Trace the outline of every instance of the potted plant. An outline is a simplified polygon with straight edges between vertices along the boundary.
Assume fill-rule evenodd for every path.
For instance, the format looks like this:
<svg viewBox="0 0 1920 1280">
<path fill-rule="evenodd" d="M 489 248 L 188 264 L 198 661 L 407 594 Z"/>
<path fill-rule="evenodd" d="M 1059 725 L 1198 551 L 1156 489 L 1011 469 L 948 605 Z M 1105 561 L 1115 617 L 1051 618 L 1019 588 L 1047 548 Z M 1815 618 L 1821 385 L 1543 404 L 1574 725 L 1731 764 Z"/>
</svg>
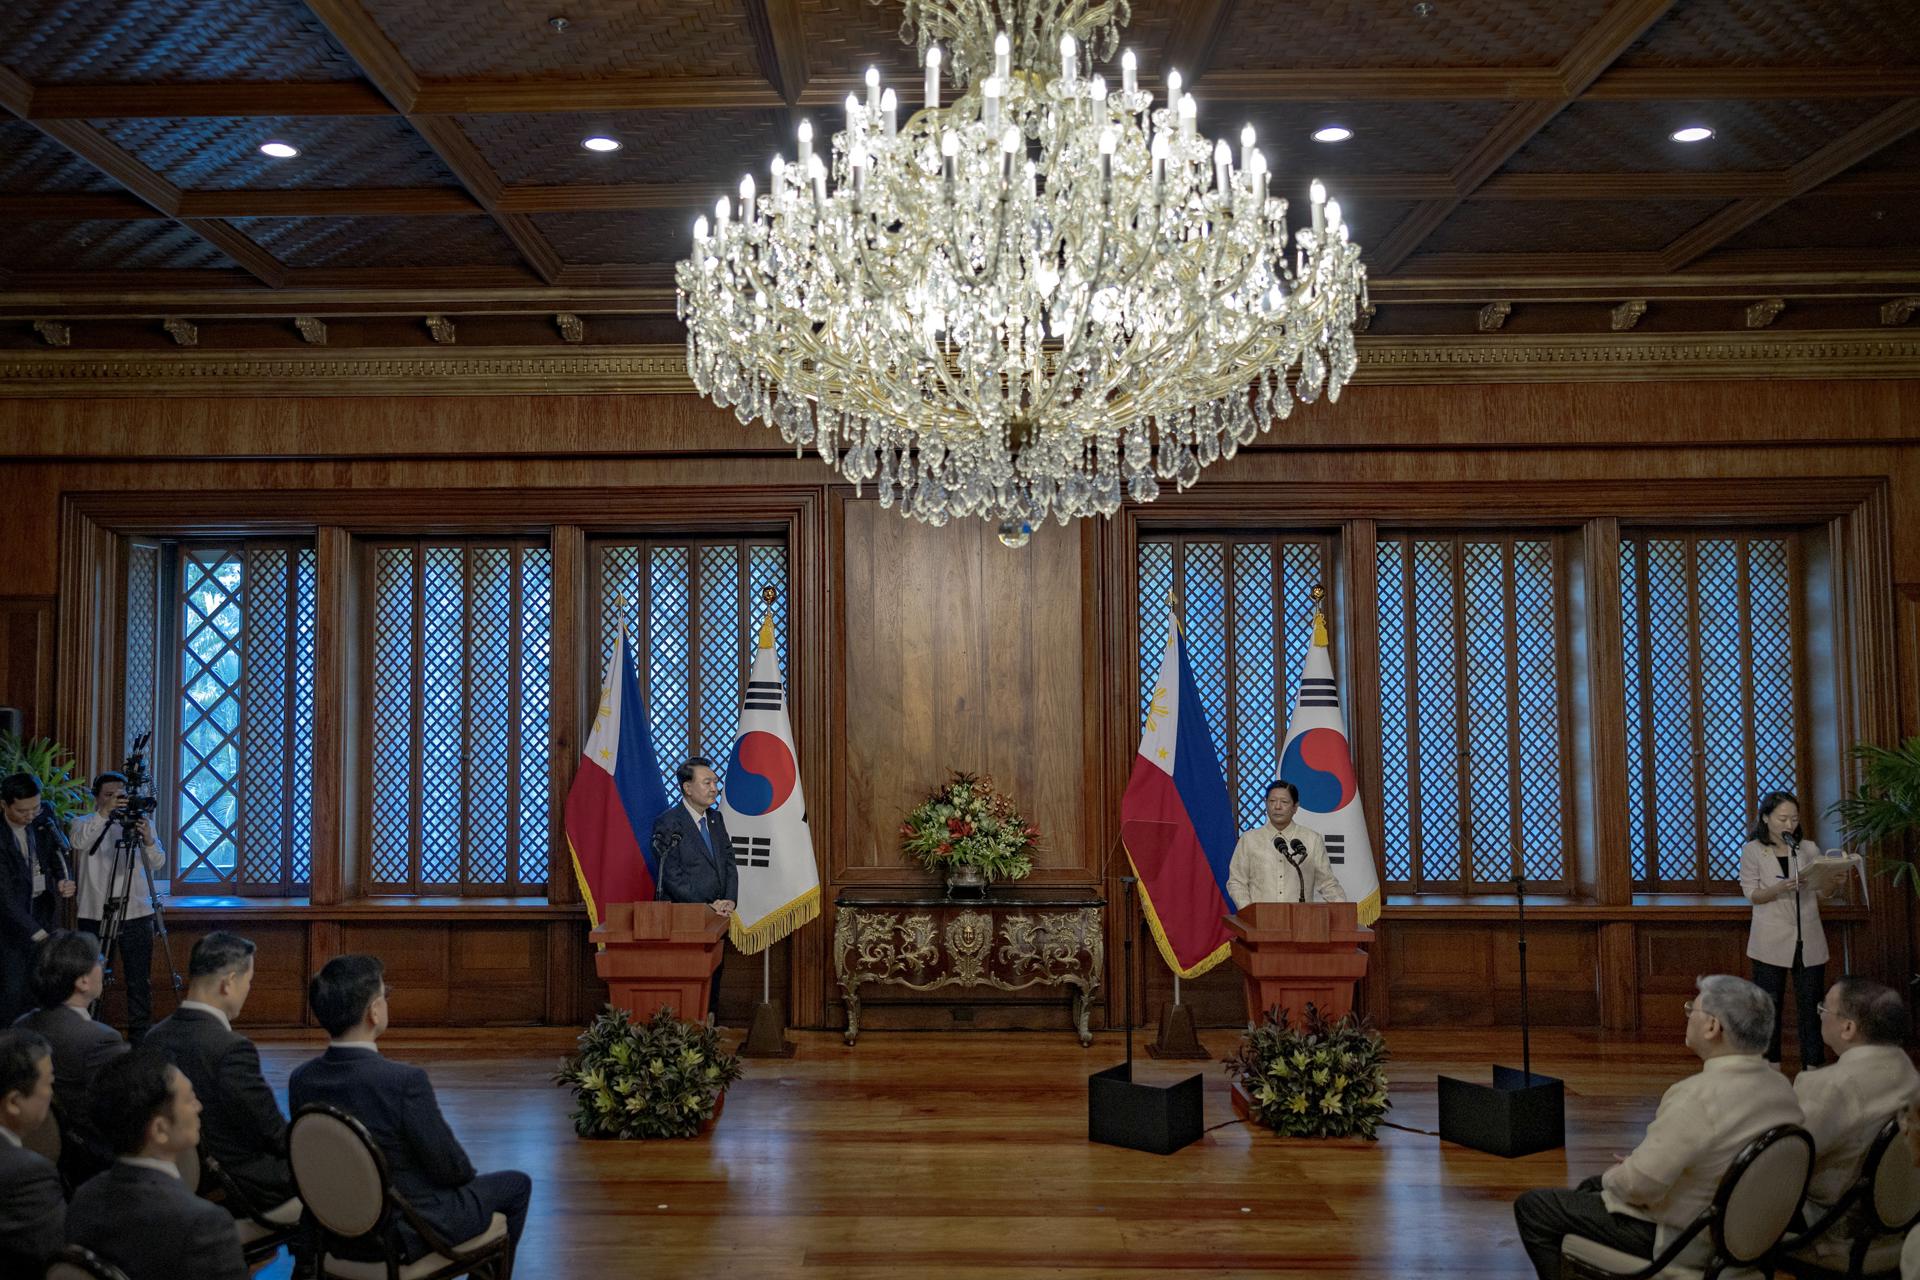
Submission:
<svg viewBox="0 0 1920 1280">
<path fill-rule="evenodd" d="M 995 789 L 991 779 L 958 771 L 906 816 L 900 828 L 903 854 L 930 872 L 943 876 L 950 891 L 983 892 L 987 883 L 993 879 L 1016 880 L 1031 874 L 1033 856 L 1039 847 L 1040 831 L 1020 815 L 1010 798 Z"/>
<path fill-rule="evenodd" d="M 1854 792 L 1832 805 L 1829 810 L 1839 821 L 1846 844 L 1878 846 L 1877 856 L 1896 884 L 1906 880 L 1920 894 L 1920 870 L 1903 838 L 1920 828 L 1920 735 L 1894 748 L 1858 743 L 1852 754 L 1864 766 L 1860 784 Z"/>
<path fill-rule="evenodd" d="M 59 820 L 66 823 L 92 810 L 93 802 L 87 778 L 76 775 L 77 763 L 69 750 L 45 737 L 28 741 L 10 733 L 0 733 L 0 778 L 19 772 L 31 773 L 40 780 L 44 799 L 51 803 Z"/>
<path fill-rule="evenodd" d="M 1330 1023 L 1309 1003 L 1303 1024 L 1292 1026 L 1287 1010 L 1268 1011 L 1261 1023 L 1250 1027 L 1235 1056 L 1224 1061 L 1233 1080 L 1234 1108 L 1242 1115 L 1288 1137 L 1375 1139 L 1377 1127 L 1390 1107 L 1385 1066 L 1389 1056 L 1384 1040 L 1371 1026 L 1350 1014 Z"/>
<path fill-rule="evenodd" d="M 671 1009 L 662 1009 L 645 1023 L 635 1023 L 627 1009 L 609 1006 L 579 1038 L 579 1051 L 554 1075 L 555 1083 L 572 1087 L 576 1106 L 572 1118 L 579 1136 L 628 1138 L 692 1137 L 719 1117 L 726 1090 L 744 1074 L 739 1056 L 723 1049 L 717 1032 L 708 1026 L 680 1021 Z"/>
</svg>

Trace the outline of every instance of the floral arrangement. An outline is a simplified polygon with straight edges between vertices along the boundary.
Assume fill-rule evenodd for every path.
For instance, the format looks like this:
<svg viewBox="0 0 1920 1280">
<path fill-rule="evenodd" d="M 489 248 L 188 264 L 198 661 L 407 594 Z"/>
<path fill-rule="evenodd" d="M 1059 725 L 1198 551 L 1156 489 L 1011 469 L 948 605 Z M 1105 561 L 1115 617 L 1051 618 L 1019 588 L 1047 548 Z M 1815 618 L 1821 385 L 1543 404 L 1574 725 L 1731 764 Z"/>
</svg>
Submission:
<svg viewBox="0 0 1920 1280">
<path fill-rule="evenodd" d="M 703 1025 L 681 1022 L 671 1009 L 663 1009 L 642 1025 L 634 1022 L 626 1009 L 609 1006 L 579 1038 L 579 1052 L 564 1063 L 553 1079 L 573 1089 L 576 1106 L 572 1119 L 579 1136 L 629 1138 L 692 1137 L 718 1113 L 726 1090 L 741 1078 L 743 1069 L 738 1055 L 723 1051 L 717 1031 Z"/>
<path fill-rule="evenodd" d="M 990 879 L 1022 879 L 1032 872 L 1032 857 L 1039 847 L 1040 831 L 1021 816 L 1010 799 L 994 787 L 991 779 L 955 770 L 950 779 L 907 815 L 900 828 L 903 853 L 931 872 L 944 873 L 956 867 L 978 867 Z"/>
<path fill-rule="evenodd" d="M 1303 1026 L 1291 1026 L 1287 1010 L 1269 1011 L 1261 1024 L 1250 1027 L 1235 1056 L 1225 1061 L 1228 1071 L 1247 1096 L 1254 1119 L 1285 1137 L 1376 1137 L 1376 1130 L 1390 1106 L 1385 1068 L 1389 1055 L 1384 1040 L 1372 1027 L 1349 1014 L 1330 1023 L 1310 1003 Z"/>
</svg>

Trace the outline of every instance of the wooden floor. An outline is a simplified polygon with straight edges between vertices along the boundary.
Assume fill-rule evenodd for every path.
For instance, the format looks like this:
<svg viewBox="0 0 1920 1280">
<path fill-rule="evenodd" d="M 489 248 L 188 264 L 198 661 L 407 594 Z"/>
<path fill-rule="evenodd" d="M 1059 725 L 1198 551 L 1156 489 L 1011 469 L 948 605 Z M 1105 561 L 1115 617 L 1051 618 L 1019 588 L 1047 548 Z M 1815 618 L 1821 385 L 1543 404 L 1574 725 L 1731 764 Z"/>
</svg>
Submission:
<svg viewBox="0 0 1920 1280">
<path fill-rule="evenodd" d="M 1160 1064 L 1140 1056 L 1136 1078 L 1168 1080 L 1203 1071 L 1209 1134 L 1174 1157 L 1155 1157 L 1086 1142 L 1086 1076 L 1122 1058 L 1121 1036 L 1107 1033 L 1084 1051 L 1067 1034 L 867 1033 L 851 1050 L 833 1033 L 798 1033 L 795 1059 L 751 1062 L 712 1135 L 695 1141 L 585 1142 L 571 1133 L 568 1096 L 549 1081 L 573 1037 L 561 1030 L 389 1035 L 387 1053 L 429 1066 L 450 1121 L 480 1169 L 516 1167 L 533 1175 L 536 1199 L 515 1275 L 521 1280 L 549 1277 L 962 1277 L 1531 1276 L 1512 1229 L 1510 1202 L 1524 1188 L 1575 1182 L 1635 1145 L 1664 1088 L 1698 1065 L 1680 1043 L 1605 1040 L 1596 1033 L 1552 1032 L 1535 1036 L 1534 1066 L 1568 1082 L 1568 1149 L 1512 1162 L 1452 1146 L 1421 1133 L 1384 1129 L 1379 1143 L 1285 1141 L 1233 1119 L 1224 1070 L 1215 1063 Z M 1391 1033 L 1393 1121 L 1418 1129 L 1436 1128 L 1436 1074 L 1484 1078 L 1490 1061 L 1519 1063 L 1510 1033 L 1412 1030 Z M 263 1041 L 265 1071 L 283 1097 L 287 1073 L 321 1046 L 313 1037 Z M 1226 1054 L 1238 1035 L 1217 1030 L 1202 1037 L 1216 1054 Z M 263 1275 L 287 1275 L 285 1258 Z"/>
</svg>

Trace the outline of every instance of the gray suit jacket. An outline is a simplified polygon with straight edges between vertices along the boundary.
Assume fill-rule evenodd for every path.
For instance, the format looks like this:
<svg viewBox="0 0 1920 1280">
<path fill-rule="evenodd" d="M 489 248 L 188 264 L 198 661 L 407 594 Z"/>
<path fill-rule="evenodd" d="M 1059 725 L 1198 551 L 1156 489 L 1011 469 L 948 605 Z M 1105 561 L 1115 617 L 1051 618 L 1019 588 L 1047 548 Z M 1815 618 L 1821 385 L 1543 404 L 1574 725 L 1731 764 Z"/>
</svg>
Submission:
<svg viewBox="0 0 1920 1280">
<path fill-rule="evenodd" d="M 54 1074 L 54 1100 L 62 1135 L 61 1170 L 75 1188 L 113 1163 L 113 1153 L 94 1131 L 90 1114 L 89 1083 L 105 1063 L 130 1048 L 113 1027 L 78 1015 L 68 1007 L 39 1008 L 22 1016 L 15 1025 L 33 1030 L 47 1039 L 51 1045 Z"/>
<path fill-rule="evenodd" d="M 110 1169 L 91 1180 L 77 1192 L 67 1214 L 66 1242 L 83 1245 L 117 1266 L 132 1280 L 248 1280 L 248 1273 L 234 1220 L 223 1207 L 194 1195 L 179 1178 L 160 1171 L 117 1162 Z"/>
<path fill-rule="evenodd" d="M 66 1204 L 55 1167 L 40 1155 L 0 1138 L 0 1275 L 38 1276 L 47 1259 L 65 1243 Z"/>
<path fill-rule="evenodd" d="M 687 903 L 708 903 L 722 899 L 737 900 L 739 879 L 731 842 L 717 804 L 708 811 L 707 818 L 712 841 L 711 853 L 684 803 L 677 802 L 655 819 L 651 835 L 659 858 L 658 899 L 665 901 Z"/>
</svg>

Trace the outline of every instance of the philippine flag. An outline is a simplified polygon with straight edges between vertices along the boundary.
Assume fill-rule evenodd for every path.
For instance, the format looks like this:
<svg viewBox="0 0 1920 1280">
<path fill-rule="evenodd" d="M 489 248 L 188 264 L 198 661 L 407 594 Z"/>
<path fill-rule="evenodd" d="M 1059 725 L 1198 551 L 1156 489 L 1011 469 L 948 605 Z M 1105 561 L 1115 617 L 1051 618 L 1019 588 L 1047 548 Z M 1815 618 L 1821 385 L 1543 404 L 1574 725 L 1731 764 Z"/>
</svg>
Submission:
<svg viewBox="0 0 1920 1280">
<path fill-rule="evenodd" d="M 1315 611 L 1313 640 L 1305 658 L 1281 756 L 1280 777 L 1299 787 L 1299 807 L 1295 821 L 1322 834 L 1330 865 L 1348 900 L 1358 904 L 1359 923 L 1366 926 L 1378 918 L 1381 908 L 1379 881 L 1357 787 L 1351 753 L 1330 658 L 1324 615 Z"/>
<path fill-rule="evenodd" d="M 1164 959 L 1180 978 L 1198 977 L 1229 957 L 1231 939 L 1223 918 L 1233 910 L 1225 887 L 1237 834 L 1231 804 L 1176 618 L 1170 612 L 1167 645 L 1147 714 L 1138 754 L 1122 802 L 1122 837 L 1140 884 L 1146 918 Z"/>
<path fill-rule="evenodd" d="M 598 927 L 606 903 L 652 901 L 656 898 L 657 863 L 648 838 L 654 819 L 668 807 L 662 776 L 631 662 L 623 624 L 605 674 L 599 708 L 566 801 L 564 823 L 575 872 L 593 925 Z"/>
<path fill-rule="evenodd" d="M 784 684 L 775 652 L 771 617 L 762 620 L 742 709 L 737 737 L 728 762 L 720 805 L 731 840 L 739 877 L 738 900 L 728 931 L 735 946 L 744 953 L 757 953 L 819 915 L 819 878 L 786 703 Z"/>
</svg>

